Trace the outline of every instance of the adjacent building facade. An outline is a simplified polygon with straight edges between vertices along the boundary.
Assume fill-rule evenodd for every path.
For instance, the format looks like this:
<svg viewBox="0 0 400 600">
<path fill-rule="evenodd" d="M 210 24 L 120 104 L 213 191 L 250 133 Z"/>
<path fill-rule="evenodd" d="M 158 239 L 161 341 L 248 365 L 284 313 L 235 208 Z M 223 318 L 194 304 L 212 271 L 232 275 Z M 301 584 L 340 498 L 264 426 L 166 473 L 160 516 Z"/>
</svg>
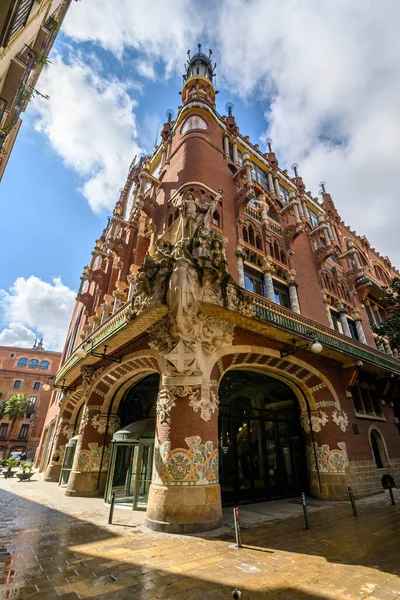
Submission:
<svg viewBox="0 0 400 600">
<path fill-rule="evenodd" d="M 26 452 L 27 458 L 34 458 L 38 447 L 49 406 L 51 391 L 43 391 L 43 386 L 48 381 L 50 377 L 54 377 L 59 367 L 61 354 L 41 349 L 41 343 L 38 347 L 31 349 L 24 349 L 17 347 L 0 347 L 0 391 L 2 395 L 0 403 L 5 402 L 11 396 L 15 394 L 23 394 L 31 399 L 30 409 L 25 418 L 13 422 L 0 416 L 0 458 L 7 458 L 11 452 L 16 451 Z"/>
<path fill-rule="evenodd" d="M 57 380 L 63 392 L 57 404 L 59 412 L 43 469 L 45 481 L 60 481 L 69 496 L 110 495 L 115 488 L 118 501 L 147 511 L 147 524 L 154 529 L 175 532 L 201 531 L 221 525 L 221 505 L 284 497 L 305 491 L 319 498 L 346 499 L 349 484 L 357 497 L 381 490 L 383 475 L 400 479 L 399 396 L 400 361 L 386 340 L 376 338 L 371 327 L 386 317 L 379 300 L 384 286 L 397 274 L 387 257 L 382 256 L 343 222 L 324 183 L 318 199 L 308 192 L 296 166 L 291 176 L 279 164 L 270 142 L 266 153 L 241 134 L 229 104 L 224 115 L 217 113 L 211 59 L 199 50 L 188 62 L 177 117 L 170 112 L 153 155 L 139 157 L 132 163 L 126 183 L 108 224 L 95 244 L 89 264 L 85 266 Z"/>
<path fill-rule="evenodd" d="M 21 124 L 21 115 L 33 94 L 37 93 L 36 86 L 42 68 L 47 66 L 48 55 L 70 4 L 71 0 L 3 0 L 0 4 L 0 181 L 2 177 Z"/>
</svg>

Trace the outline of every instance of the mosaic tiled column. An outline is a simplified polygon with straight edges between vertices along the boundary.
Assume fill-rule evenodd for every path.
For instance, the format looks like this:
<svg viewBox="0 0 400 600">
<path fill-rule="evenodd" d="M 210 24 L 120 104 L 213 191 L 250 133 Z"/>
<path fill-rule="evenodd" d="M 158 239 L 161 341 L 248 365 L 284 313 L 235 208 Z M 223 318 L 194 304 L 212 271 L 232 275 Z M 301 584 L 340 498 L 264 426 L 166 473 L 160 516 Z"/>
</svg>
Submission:
<svg viewBox="0 0 400 600">
<path fill-rule="evenodd" d="M 272 274 L 274 273 L 274 267 L 271 261 L 267 260 L 263 266 L 263 274 L 265 290 L 265 294 L 267 299 L 275 303 L 275 296 L 273 282 Z"/>
<path fill-rule="evenodd" d="M 355 325 L 357 333 L 358 338 L 361 343 L 367 344 L 366 338 L 365 335 L 362 324 L 362 320 L 361 317 L 357 317 L 359 318 L 355 318 Z"/>
<path fill-rule="evenodd" d="M 290 308 L 295 312 L 300 314 L 300 308 L 297 290 L 298 282 L 295 278 L 295 272 L 291 270 L 288 272 L 287 281 L 289 294 L 290 304 Z"/>
<path fill-rule="evenodd" d="M 351 334 L 347 318 L 348 310 L 341 303 L 337 303 L 337 308 L 344 335 L 351 337 Z"/>
<path fill-rule="evenodd" d="M 177 377 L 175 383 L 170 377 L 167 385 L 161 386 L 157 402 L 157 420 L 153 480 L 150 489 L 146 517 L 146 522 L 149 527 L 155 530 L 177 533 L 197 532 L 211 530 L 220 526 L 222 522 L 222 514 L 220 490 L 218 479 L 218 402 L 215 394 L 201 387 L 200 378 Z"/>
<path fill-rule="evenodd" d="M 95 392 L 91 397 L 89 403 L 85 403 L 79 428 L 79 436 L 72 469 L 65 494 L 69 496 L 85 496 L 89 497 L 102 495 L 105 487 L 109 462 L 110 444 L 116 425 L 116 416 L 111 416 L 107 424 L 108 414 L 101 414 L 101 396 L 98 396 L 99 392 Z"/>
<path fill-rule="evenodd" d="M 244 266 L 244 261 L 246 257 L 246 254 L 244 250 L 240 248 L 238 248 L 237 252 L 236 250 L 237 261 L 238 279 L 238 283 L 241 287 L 245 287 Z"/>
<path fill-rule="evenodd" d="M 65 447 L 69 440 L 73 434 L 73 426 L 70 422 L 70 413 L 66 415 L 61 415 L 56 426 L 51 451 L 50 460 L 45 470 L 43 478 L 44 482 L 54 482 L 59 481 Z"/>
</svg>

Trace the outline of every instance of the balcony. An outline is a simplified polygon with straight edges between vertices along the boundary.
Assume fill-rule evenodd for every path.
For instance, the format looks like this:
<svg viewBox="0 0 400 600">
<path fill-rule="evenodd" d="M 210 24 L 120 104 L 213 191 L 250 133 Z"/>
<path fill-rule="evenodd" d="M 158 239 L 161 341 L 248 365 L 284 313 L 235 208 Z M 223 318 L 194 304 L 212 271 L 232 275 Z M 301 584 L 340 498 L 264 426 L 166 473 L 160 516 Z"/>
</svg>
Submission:
<svg viewBox="0 0 400 600">
<path fill-rule="evenodd" d="M 11 42 L 26 25 L 33 7 L 35 0 L 3 0 L 0 4 L 0 47 L 7 47 L 10 42 Z"/>
<path fill-rule="evenodd" d="M 332 356 L 339 360 L 350 357 L 373 365 L 400 375 L 400 361 L 389 356 L 356 340 L 318 323 L 281 306 L 246 291 L 246 295 L 253 300 L 255 308 L 255 319 L 291 334 L 305 338 L 310 332 L 314 333 L 319 342 L 328 350 L 332 351 Z"/>
</svg>

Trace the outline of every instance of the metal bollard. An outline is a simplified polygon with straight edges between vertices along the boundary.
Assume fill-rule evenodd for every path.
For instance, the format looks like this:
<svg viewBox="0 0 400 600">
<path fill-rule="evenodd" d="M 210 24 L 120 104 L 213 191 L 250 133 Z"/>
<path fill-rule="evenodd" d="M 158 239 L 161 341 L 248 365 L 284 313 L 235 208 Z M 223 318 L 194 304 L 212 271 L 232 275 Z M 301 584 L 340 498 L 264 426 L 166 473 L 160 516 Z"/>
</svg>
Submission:
<svg viewBox="0 0 400 600">
<path fill-rule="evenodd" d="M 114 507 L 116 495 L 116 490 L 112 490 L 110 507 L 108 523 L 111 524 L 112 524 L 113 515 L 114 511 Z"/>
<path fill-rule="evenodd" d="M 242 546 L 240 530 L 239 515 L 239 509 L 234 507 L 233 511 L 234 517 L 234 521 L 236 540 L 236 546 L 237 548 L 241 548 Z"/>
<path fill-rule="evenodd" d="M 396 505 L 393 492 L 393 490 L 392 486 L 389 482 L 388 487 L 389 493 L 390 495 L 391 503 L 394 507 L 395 503 Z"/>
<path fill-rule="evenodd" d="M 306 526 L 306 530 L 310 530 L 309 522 L 308 517 L 307 505 L 306 500 L 305 494 L 306 493 L 302 492 L 301 497 L 303 509 L 304 517 Z"/>
<path fill-rule="evenodd" d="M 242 596 L 242 595 L 241 591 L 237 588 L 236 587 L 232 594 L 232 598 L 235 600 L 240 600 Z"/>
<path fill-rule="evenodd" d="M 353 515 L 356 517 L 358 517 L 358 515 L 354 497 L 352 492 L 352 488 L 349 486 L 347 487 L 349 496 L 353 511 Z"/>
</svg>

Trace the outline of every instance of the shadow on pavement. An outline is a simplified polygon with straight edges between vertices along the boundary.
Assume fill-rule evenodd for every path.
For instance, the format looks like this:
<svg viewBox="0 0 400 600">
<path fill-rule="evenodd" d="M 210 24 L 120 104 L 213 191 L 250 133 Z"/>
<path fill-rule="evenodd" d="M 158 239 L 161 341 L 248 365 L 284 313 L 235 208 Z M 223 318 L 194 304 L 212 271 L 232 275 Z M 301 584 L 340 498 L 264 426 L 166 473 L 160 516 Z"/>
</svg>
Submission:
<svg viewBox="0 0 400 600">
<path fill-rule="evenodd" d="M 144 531 L 138 527 L 135 531 L 120 524 L 114 532 L 111 526 L 101 526 L 10 492 L 0 489 L 0 587 L 4 598 L 70 599 L 87 598 L 102 600 L 148 600 L 167 598 L 171 600 L 222 599 L 231 598 L 232 591 L 237 585 L 242 593 L 242 600 L 332 600 L 338 598 L 341 575 L 336 586 L 335 578 L 328 579 L 332 569 L 321 557 L 336 563 L 335 567 L 341 569 L 343 564 L 369 566 L 392 574 L 399 572 L 399 544 L 396 538 L 400 520 L 396 507 L 382 511 L 382 517 L 369 509 L 357 520 L 350 516 L 346 507 L 330 508 L 313 514 L 312 531 L 304 531 L 301 517 L 278 521 L 245 533 L 243 543 L 248 547 L 238 550 L 232 549 L 230 540 L 208 539 L 191 536 L 173 536 Z M 358 588 L 365 583 L 365 574 L 354 578 L 353 568 L 348 585 Z M 319 561 L 308 559 L 315 554 Z M 308 593 L 307 588 L 318 588 Z"/>
</svg>

